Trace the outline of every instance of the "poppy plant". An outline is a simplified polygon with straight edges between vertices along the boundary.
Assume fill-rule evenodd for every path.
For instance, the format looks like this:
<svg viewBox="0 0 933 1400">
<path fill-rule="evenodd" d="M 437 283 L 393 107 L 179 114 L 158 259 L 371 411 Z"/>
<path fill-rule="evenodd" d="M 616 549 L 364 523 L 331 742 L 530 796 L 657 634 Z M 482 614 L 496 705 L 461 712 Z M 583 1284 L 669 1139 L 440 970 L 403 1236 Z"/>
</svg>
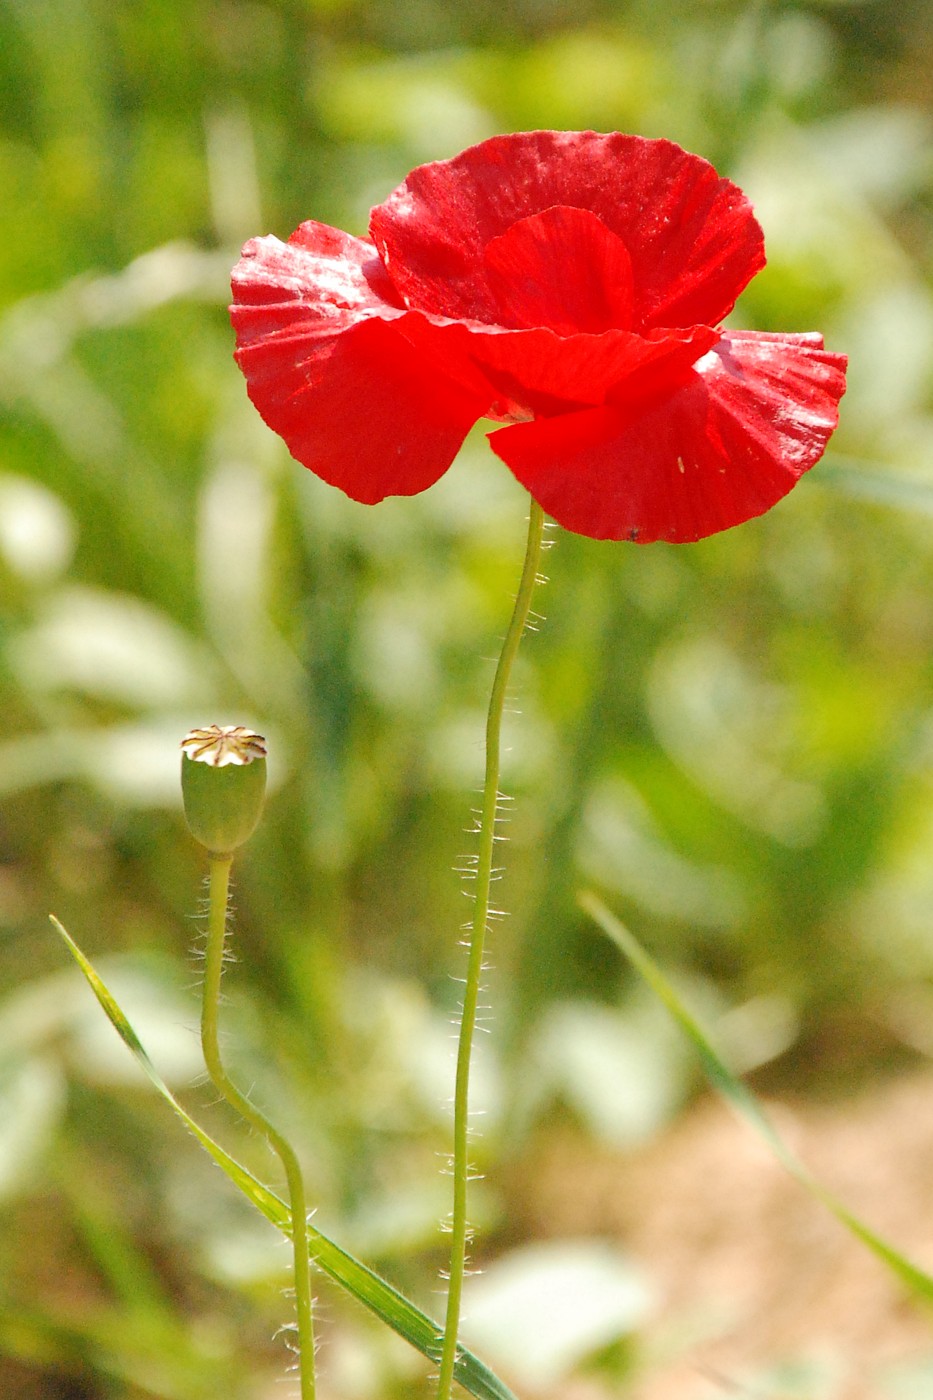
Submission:
<svg viewBox="0 0 933 1400">
<path fill-rule="evenodd" d="M 765 263 L 762 232 L 741 189 L 674 143 L 615 133 L 541 131 L 494 137 L 449 160 L 419 166 L 372 214 L 368 241 L 309 220 L 285 244 L 271 235 L 247 242 L 232 278 L 236 355 L 254 405 L 299 461 L 359 502 L 422 492 L 446 472 L 472 423 L 485 416 L 503 425 L 490 434 L 491 446 L 538 503 L 565 528 L 594 538 L 695 541 L 769 510 L 819 458 L 837 422 L 846 360 L 824 349 L 822 336 L 722 329 L 738 295 Z"/>
</svg>

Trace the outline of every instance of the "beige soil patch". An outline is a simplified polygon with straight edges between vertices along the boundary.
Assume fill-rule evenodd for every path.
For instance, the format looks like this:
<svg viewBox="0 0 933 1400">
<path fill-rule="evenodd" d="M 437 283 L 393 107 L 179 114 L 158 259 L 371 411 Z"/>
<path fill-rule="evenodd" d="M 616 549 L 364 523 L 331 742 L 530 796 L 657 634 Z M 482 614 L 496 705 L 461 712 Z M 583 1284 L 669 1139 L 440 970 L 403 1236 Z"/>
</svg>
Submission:
<svg viewBox="0 0 933 1400">
<path fill-rule="evenodd" d="M 552 1135 L 515 1177 L 511 1216 L 530 1236 L 608 1236 L 617 1239 L 641 1265 L 657 1292 L 657 1307 L 646 1337 L 645 1369 L 631 1400 L 812 1400 L 933 1400 L 933 1315 L 910 1301 L 888 1271 L 785 1173 L 751 1131 L 712 1098 L 693 1107 L 648 1147 L 632 1155 L 597 1153 L 576 1134 Z M 844 1105 L 773 1105 L 771 1111 L 783 1135 L 815 1173 L 868 1223 L 927 1270 L 933 1272 L 933 1076 L 925 1075 L 881 1085 Z M 560 1400 L 606 1393 L 586 1386 L 561 1392 Z"/>
</svg>

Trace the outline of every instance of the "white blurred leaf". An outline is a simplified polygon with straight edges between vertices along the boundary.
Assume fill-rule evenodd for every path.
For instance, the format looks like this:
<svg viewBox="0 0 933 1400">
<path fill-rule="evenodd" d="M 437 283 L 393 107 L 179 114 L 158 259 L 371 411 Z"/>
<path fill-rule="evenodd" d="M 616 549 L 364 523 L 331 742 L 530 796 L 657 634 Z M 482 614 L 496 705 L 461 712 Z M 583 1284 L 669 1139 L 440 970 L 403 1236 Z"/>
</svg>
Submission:
<svg viewBox="0 0 933 1400">
<path fill-rule="evenodd" d="M 739 655 L 714 636 L 674 640 L 656 654 L 648 688 L 650 718 L 657 737 L 670 755 L 715 801 L 753 827 L 792 847 L 811 843 L 818 836 L 827 815 L 822 791 L 815 783 L 803 781 L 783 771 L 781 764 L 795 753 L 792 698 L 788 692 L 758 675 Z"/>
<path fill-rule="evenodd" d="M 823 157 L 846 186 L 885 206 L 909 197 L 933 177 L 933 123 L 921 107 L 887 105 L 846 111 L 818 125 L 819 139 Z"/>
<path fill-rule="evenodd" d="M 11 474 L 2 474 L 0 478 L 0 552 L 11 570 L 28 582 L 46 583 L 56 578 L 67 566 L 71 560 L 77 532 L 73 517 L 59 497 L 37 482 Z"/>
<path fill-rule="evenodd" d="M 189 636 L 158 608 L 129 595 L 73 586 L 56 593 L 36 626 L 15 639 L 9 648 L 11 663 L 25 685 L 41 690 L 75 689 L 95 697 L 146 709 L 178 704 L 204 702 L 212 696 L 209 656 Z"/>
<path fill-rule="evenodd" d="M 205 1072 L 198 1039 L 198 1002 L 194 993 L 187 997 L 171 986 L 153 969 L 123 960 L 109 962 L 103 960 L 101 970 L 169 1084 L 186 1085 Z M 81 1075 L 99 1084 L 141 1086 L 144 1082 L 137 1064 L 122 1051 L 119 1040 L 109 1022 L 101 1015 L 97 1004 L 85 995 L 80 1012 L 74 1019 L 69 1042 L 69 1057 Z"/>
<path fill-rule="evenodd" d="M 624 1010 L 584 1002 L 553 1005 L 545 1016 L 534 1043 L 533 1060 L 538 1097 L 559 1095 L 574 1109 L 591 1132 L 612 1146 L 625 1147 L 645 1141 L 668 1121 L 681 1102 L 688 1082 L 687 1056 L 658 1011 L 648 1002 Z"/>
<path fill-rule="evenodd" d="M 33 1054 L 32 1063 L 41 1063 L 39 1053 L 52 1043 L 64 1046 L 69 1061 L 82 1076 L 107 1084 L 142 1084 L 137 1066 L 120 1050 L 119 1041 L 73 968 L 68 968 L 18 988 L 0 1006 L 0 1067 L 18 1055 Z M 103 962 L 109 980 L 119 991 L 170 1082 L 183 1085 L 204 1071 L 198 1044 L 198 1005 L 195 993 L 187 994 L 171 982 L 171 974 L 153 961 L 116 959 Z"/>
<path fill-rule="evenodd" d="M 648 1286 L 633 1266 L 609 1244 L 597 1241 L 557 1241 L 526 1246 L 496 1260 L 483 1275 L 466 1281 L 463 1336 L 521 1383 L 531 1387 L 543 1387 L 562 1382 L 587 1357 L 633 1331 L 645 1318 L 651 1302 Z"/>
<path fill-rule="evenodd" d="M 637 901 L 642 907 L 659 916 L 686 920 L 696 926 L 718 928 L 736 924 L 744 916 L 746 902 L 738 876 L 723 866 L 704 866 L 682 857 L 667 842 L 636 788 L 620 780 L 606 780 L 597 785 L 587 803 L 578 838 L 577 861 L 584 876 Z"/>
<path fill-rule="evenodd" d="M 449 1122 L 451 1088 L 455 1064 L 456 1038 L 450 1019 L 432 1005 L 422 986 L 412 980 L 390 979 L 369 969 L 357 968 L 347 971 L 342 1016 L 361 1063 L 356 1085 L 355 1111 L 371 1127 L 399 1129 L 400 1124 L 416 1121 Z M 481 1037 L 474 1048 L 471 1093 L 471 1111 L 485 1123 L 496 1122 L 502 1103 L 501 1069 L 488 1037 Z"/>
<path fill-rule="evenodd" d="M 64 1106 L 64 1086 L 61 1073 L 51 1061 L 40 1057 L 22 1059 L 9 1058 L 0 1063 L 0 1199 L 13 1193 L 30 1175 L 44 1156 Z"/>
<path fill-rule="evenodd" d="M 878 285 L 840 318 L 837 331 L 840 344 L 844 344 L 850 357 L 846 422 L 851 433 L 863 433 L 869 442 L 880 430 L 899 431 L 905 417 L 921 414 L 927 408 L 933 371 L 933 295 L 913 268 L 903 276 Z"/>
</svg>

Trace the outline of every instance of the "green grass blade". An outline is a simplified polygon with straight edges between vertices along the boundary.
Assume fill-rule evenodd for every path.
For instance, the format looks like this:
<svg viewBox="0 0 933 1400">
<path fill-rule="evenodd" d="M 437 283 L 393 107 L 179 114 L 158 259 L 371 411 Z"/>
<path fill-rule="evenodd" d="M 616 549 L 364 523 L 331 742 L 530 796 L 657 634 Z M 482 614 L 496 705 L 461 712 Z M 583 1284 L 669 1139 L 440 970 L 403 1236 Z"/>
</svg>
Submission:
<svg viewBox="0 0 933 1400">
<path fill-rule="evenodd" d="M 736 1113 L 755 1129 L 787 1171 L 816 1198 L 821 1201 L 844 1226 L 890 1268 L 910 1291 L 927 1302 L 933 1304 L 933 1278 L 914 1264 L 859 1219 L 827 1188 L 816 1179 L 780 1137 L 760 1103 L 746 1085 L 730 1071 L 713 1047 L 705 1032 L 687 1008 L 659 966 L 632 934 L 591 892 L 579 894 L 579 904 L 624 955 L 659 998 L 695 1048 L 709 1081 Z"/>
<path fill-rule="evenodd" d="M 160 1095 L 228 1177 L 272 1224 L 289 1236 L 292 1222 L 288 1206 L 215 1142 L 182 1107 L 156 1069 L 120 1006 L 65 928 L 53 915 L 51 919 L 113 1026 Z M 337 1245 L 322 1232 L 309 1225 L 311 1253 L 316 1265 L 432 1362 L 437 1363 L 440 1346 L 440 1326 L 372 1270 Z M 482 1362 L 466 1349 L 461 1347 L 455 1369 L 456 1379 L 475 1400 L 517 1400 L 512 1391 Z"/>
<path fill-rule="evenodd" d="M 906 474 L 883 464 L 853 460 L 829 453 L 820 467 L 818 484 L 872 504 L 878 504 L 925 515 L 933 515 L 933 480 L 920 474 Z"/>
</svg>

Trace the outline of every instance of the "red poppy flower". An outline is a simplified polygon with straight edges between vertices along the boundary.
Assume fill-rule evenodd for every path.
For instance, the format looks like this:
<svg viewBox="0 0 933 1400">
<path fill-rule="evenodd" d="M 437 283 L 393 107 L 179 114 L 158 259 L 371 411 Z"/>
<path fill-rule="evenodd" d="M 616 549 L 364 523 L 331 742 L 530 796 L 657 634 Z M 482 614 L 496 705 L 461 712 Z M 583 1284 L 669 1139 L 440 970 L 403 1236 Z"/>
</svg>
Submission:
<svg viewBox="0 0 933 1400">
<path fill-rule="evenodd" d="M 418 167 L 372 214 L 368 241 L 309 220 L 284 244 L 272 236 L 249 241 L 232 276 L 237 354 L 254 405 L 301 463 L 360 502 L 420 492 L 446 472 L 471 424 L 484 415 L 507 425 L 490 434 L 493 449 L 538 502 L 565 528 L 596 538 L 692 541 L 769 510 L 820 457 L 836 424 L 846 357 L 826 352 L 819 334 L 778 335 L 720 329 L 739 293 L 764 263 L 763 236 L 744 194 L 703 160 L 670 142 L 627 135 L 541 131 L 492 138 L 451 159 Z"/>
</svg>

